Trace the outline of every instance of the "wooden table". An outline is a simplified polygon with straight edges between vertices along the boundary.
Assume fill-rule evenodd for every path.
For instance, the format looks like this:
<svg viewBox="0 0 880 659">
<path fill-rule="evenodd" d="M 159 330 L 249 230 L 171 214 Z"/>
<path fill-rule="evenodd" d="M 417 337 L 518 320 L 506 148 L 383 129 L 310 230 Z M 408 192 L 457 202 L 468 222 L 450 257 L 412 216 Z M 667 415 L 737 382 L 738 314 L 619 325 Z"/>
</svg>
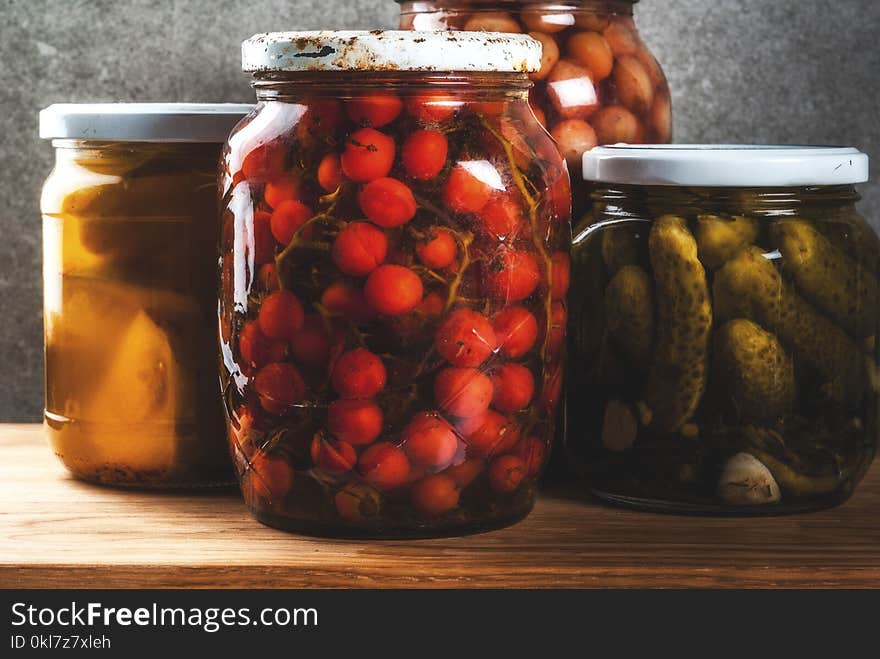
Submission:
<svg viewBox="0 0 880 659">
<path fill-rule="evenodd" d="M 8 588 L 219 587 L 712 587 L 859 587 L 880 585 L 880 464 L 876 464 L 851 501 L 835 510 L 795 516 L 747 519 L 697 518 L 639 513 L 552 494 L 544 495 L 530 517 L 512 528 L 468 537 L 436 540 L 370 542 L 320 539 L 291 535 L 262 526 L 251 518 L 235 491 L 199 495 L 118 491 L 71 480 L 45 445 L 40 425 L 0 425 L 0 586 Z"/>
</svg>

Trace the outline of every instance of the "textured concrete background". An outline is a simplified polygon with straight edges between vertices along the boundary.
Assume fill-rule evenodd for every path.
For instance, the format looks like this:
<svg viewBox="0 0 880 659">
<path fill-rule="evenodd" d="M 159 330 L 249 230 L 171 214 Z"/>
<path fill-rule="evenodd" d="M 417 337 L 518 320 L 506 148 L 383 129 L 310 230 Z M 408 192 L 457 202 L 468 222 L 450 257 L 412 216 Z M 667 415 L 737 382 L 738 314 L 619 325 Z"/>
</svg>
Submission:
<svg viewBox="0 0 880 659">
<path fill-rule="evenodd" d="M 39 188 L 53 161 L 51 147 L 37 138 L 37 110 L 55 101 L 251 101 L 248 79 L 239 73 L 239 43 L 255 32 L 286 29 L 393 27 L 398 5 L 386 0 L 0 0 L 0 231 L 0 357 L 6 373 L 0 382 L 0 421 L 38 420 L 43 403 L 42 374 Z M 878 122 L 880 54 L 880 3 L 864 0 L 647 0 L 636 6 L 641 33 L 665 67 L 673 91 L 676 141 L 819 143 L 855 145 L 880 159 L 880 126 Z M 876 175 L 864 189 L 863 212 L 880 221 L 880 184 Z"/>
</svg>

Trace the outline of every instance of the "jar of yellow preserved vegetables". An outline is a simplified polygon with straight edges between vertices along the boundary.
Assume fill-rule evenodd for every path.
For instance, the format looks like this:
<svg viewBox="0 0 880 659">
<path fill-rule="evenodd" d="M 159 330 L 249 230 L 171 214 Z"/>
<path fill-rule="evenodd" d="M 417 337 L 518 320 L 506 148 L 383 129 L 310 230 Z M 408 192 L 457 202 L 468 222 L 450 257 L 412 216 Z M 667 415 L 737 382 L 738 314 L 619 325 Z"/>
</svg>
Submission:
<svg viewBox="0 0 880 659">
<path fill-rule="evenodd" d="M 827 147 L 599 147 L 584 156 L 584 178 L 596 183 L 591 211 L 576 229 L 572 251 L 571 346 L 567 448 L 599 497 L 627 505 L 680 512 L 754 514 L 794 512 L 831 506 L 847 499 L 870 465 L 878 443 L 878 333 L 880 322 L 880 240 L 856 209 L 856 184 L 868 179 L 868 157 L 856 149 Z"/>
<path fill-rule="evenodd" d="M 217 171 L 221 147 L 229 131 L 251 108 L 243 105 L 138 104 L 52 105 L 40 114 L 40 137 L 53 140 L 57 159 L 42 191 L 41 210 L 43 215 L 46 426 L 50 445 L 66 467 L 78 478 L 105 484 L 142 487 L 188 487 L 229 482 L 232 477 L 226 445 L 221 404 L 217 394 L 216 345 Z"/>
</svg>

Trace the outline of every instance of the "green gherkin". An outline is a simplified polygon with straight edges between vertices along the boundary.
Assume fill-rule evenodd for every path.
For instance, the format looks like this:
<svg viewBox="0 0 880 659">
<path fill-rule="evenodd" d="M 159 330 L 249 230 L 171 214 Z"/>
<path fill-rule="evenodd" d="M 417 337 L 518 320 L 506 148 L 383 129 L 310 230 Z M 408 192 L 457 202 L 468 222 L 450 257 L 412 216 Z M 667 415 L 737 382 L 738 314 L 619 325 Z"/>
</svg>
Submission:
<svg viewBox="0 0 880 659">
<path fill-rule="evenodd" d="M 705 271 L 699 260 L 697 244 L 684 219 L 666 214 L 655 221 L 649 237 L 649 251 L 655 282 L 657 317 L 654 355 L 645 386 L 643 401 L 649 412 L 649 425 L 659 432 L 676 432 L 691 418 L 700 402 L 706 385 L 709 337 L 712 323 L 712 311 Z"/>
<path fill-rule="evenodd" d="M 784 416 L 792 407 L 795 395 L 795 380 L 793 360 L 773 334 L 766 331 L 750 320 L 739 318 L 727 322 L 715 332 L 713 356 L 713 377 L 718 388 L 732 397 L 742 419 L 748 422 L 773 422 Z"/>
<path fill-rule="evenodd" d="M 878 313 L 878 282 L 874 274 L 836 247 L 809 222 L 801 219 L 785 219 L 774 223 L 769 232 L 774 245 L 783 256 L 785 271 L 790 274 L 801 294 L 824 312 L 851 335 L 860 338 L 873 334 L 877 325 Z"/>
<path fill-rule="evenodd" d="M 651 277 L 638 265 L 626 265 L 620 269 L 607 286 L 605 294 L 607 329 L 610 337 L 620 348 L 632 364 L 644 368 L 650 363 L 654 332 L 654 304 Z"/>
<path fill-rule="evenodd" d="M 753 247 L 741 252 L 715 274 L 713 293 L 716 317 L 720 320 L 748 318 L 775 334 L 793 353 L 795 358 L 826 378 L 832 391 L 842 400 L 857 401 L 863 392 L 866 381 L 866 358 L 857 344 L 840 328 L 817 311 L 786 282 L 760 248 Z"/>
<path fill-rule="evenodd" d="M 758 224 L 755 219 L 744 216 L 723 217 L 718 215 L 697 215 L 695 235 L 697 242 L 701 261 L 708 269 L 715 270 L 721 267 L 741 250 L 754 242 L 758 236 Z"/>
</svg>

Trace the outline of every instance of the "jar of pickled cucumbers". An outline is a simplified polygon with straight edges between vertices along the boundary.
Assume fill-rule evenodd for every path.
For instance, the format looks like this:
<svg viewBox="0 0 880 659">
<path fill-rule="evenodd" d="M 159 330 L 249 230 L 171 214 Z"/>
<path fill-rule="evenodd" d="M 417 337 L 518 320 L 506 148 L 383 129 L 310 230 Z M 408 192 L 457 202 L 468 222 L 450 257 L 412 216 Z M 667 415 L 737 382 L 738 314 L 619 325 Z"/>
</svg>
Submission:
<svg viewBox="0 0 880 659">
<path fill-rule="evenodd" d="M 530 97 L 535 114 L 551 133 L 568 163 L 574 193 L 575 217 L 586 211 L 590 185 L 581 178 L 581 155 L 598 144 L 631 143 L 668 143 L 671 138 L 671 103 L 669 89 L 661 67 L 640 38 L 633 19 L 633 0 L 561 0 L 554 2 L 526 0 L 401 0 L 401 28 L 416 30 L 485 30 L 528 34 L 542 43 L 543 51 L 540 69 L 530 75 L 535 84 Z"/>
<path fill-rule="evenodd" d="M 243 105 L 133 104 L 53 105 L 40 113 L 40 136 L 54 141 L 56 163 L 42 190 L 46 388 L 45 424 L 51 446 L 66 467 L 78 478 L 103 484 L 156 488 L 190 487 L 232 482 L 217 380 L 216 354 L 217 170 L 223 141 L 231 128 L 253 107 Z"/>
<path fill-rule="evenodd" d="M 566 166 L 528 106 L 529 72 L 540 67 L 540 44 L 521 35 L 393 32 L 296 32 L 259 35 L 243 43 L 243 70 L 252 72 L 259 106 L 229 137 L 223 176 L 220 325 L 229 438 L 245 500 L 260 521 L 280 528 L 327 535 L 426 536 L 477 531 L 514 522 L 530 512 L 553 432 L 554 408 L 560 392 L 570 232 Z"/>
<path fill-rule="evenodd" d="M 877 236 L 857 210 L 855 185 L 868 179 L 868 157 L 851 147 L 601 147 L 584 156 L 584 177 L 597 183 L 591 214 L 576 228 L 572 256 L 577 295 L 572 299 L 567 452 L 584 473 L 594 494 L 619 504 L 677 512 L 751 514 L 787 513 L 830 506 L 846 501 L 872 461 L 878 442 L 878 274 L 880 247 Z"/>
</svg>

